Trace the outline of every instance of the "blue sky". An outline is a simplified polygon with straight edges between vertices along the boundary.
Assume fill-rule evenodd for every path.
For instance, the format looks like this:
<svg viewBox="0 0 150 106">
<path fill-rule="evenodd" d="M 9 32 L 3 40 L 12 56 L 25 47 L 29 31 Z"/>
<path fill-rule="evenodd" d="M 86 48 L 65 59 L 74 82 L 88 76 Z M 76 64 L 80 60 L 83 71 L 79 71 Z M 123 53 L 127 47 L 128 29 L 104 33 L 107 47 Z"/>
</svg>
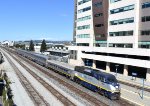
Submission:
<svg viewBox="0 0 150 106">
<path fill-rule="evenodd" d="M 74 0 L 0 0 L 0 41 L 7 40 L 16 40 L 14 41 L 23 40 L 39 39 L 54 40 L 72 40 L 73 30 L 73 20 Z"/>
</svg>

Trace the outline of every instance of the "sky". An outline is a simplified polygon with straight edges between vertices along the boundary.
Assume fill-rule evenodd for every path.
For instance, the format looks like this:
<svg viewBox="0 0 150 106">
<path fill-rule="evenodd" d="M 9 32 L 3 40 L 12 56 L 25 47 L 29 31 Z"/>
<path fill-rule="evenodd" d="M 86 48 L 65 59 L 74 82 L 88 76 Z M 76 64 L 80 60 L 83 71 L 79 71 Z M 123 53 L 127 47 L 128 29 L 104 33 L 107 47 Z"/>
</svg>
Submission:
<svg viewBox="0 0 150 106">
<path fill-rule="evenodd" d="M 9 40 L 13 40 L 17 41 L 22 40 L 40 40 L 44 39 L 49 40 L 72 40 L 73 36 L 73 25 L 74 5 L 74 0 L 0 0 L 0 41 Z"/>
</svg>

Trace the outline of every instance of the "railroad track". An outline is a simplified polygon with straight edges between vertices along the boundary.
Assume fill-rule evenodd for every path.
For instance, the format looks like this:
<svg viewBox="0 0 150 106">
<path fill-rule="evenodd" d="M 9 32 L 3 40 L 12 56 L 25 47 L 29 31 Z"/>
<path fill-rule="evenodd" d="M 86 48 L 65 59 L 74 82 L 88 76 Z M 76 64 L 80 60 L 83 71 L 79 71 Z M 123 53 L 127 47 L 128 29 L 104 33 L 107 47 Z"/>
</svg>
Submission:
<svg viewBox="0 0 150 106">
<path fill-rule="evenodd" d="M 71 89 L 70 90 L 75 92 L 79 95 L 84 98 L 88 101 L 96 106 L 107 106 L 107 104 L 103 103 L 101 103 L 103 102 L 99 100 L 95 97 L 94 97 L 87 93 L 79 89 L 72 85 L 60 78 L 54 75 L 53 75 L 48 71 L 46 71 L 47 69 L 43 67 L 42 67 L 35 63 L 31 61 L 30 60 L 23 57 L 19 55 L 14 52 L 14 54 L 18 55 L 22 59 L 33 66 L 34 67 L 43 73 L 47 75 L 51 78 L 55 79 L 57 81 L 61 84 L 67 87 L 69 88 L 67 89 Z M 129 102 L 130 101 L 123 100 L 125 99 L 119 99 L 121 100 L 116 100 L 113 102 L 111 103 L 116 103 L 120 105 L 121 106 L 134 106 L 134 104 Z M 110 103 L 109 105 L 111 105 Z"/>
<path fill-rule="evenodd" d="M 19 70 L 16 66 L 5 53 L 4 54 L 8 61 L 14 69 L 16 73 L 19 78 L 21 83 L 24 87 L 30 97 L 34 103 L 35 106 L 49 106 L 49 105 L 44 99 L 34 88 L 28 80 Z"/>
<path fill-rule="evenodd" d="M 34 72 L 32 71 L 21 62 L 19 62 L 21 61 L 9 53 L 20 65 L 26 69 L 26 71 L 27 71 L 37 80 L 50 92 L 60 101 L 66 106 L 77 106 L 73 103 L 67 98 L 60 93 L 46 82 Z"/>
</svg>

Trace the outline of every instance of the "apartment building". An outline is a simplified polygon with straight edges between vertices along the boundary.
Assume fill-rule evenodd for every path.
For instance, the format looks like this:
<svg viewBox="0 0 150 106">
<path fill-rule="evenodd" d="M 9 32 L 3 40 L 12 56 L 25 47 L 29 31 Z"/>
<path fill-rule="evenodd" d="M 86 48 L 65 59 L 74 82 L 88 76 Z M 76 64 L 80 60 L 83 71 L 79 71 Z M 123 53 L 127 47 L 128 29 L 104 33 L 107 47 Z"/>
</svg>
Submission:
<svg viewBox="0 0 150 106">
<path fill-rule="evenodd" d="M 75 0 L 75 7 L 74 40 L 76 42 L 76 46 L 70 46 L 69 49 L 71 50 L 70 59 L 70 64 L 79 65 L 83 65 L 88 66 L 109 72 L 113 72 L 125 75 L 126 76 L 132 76 L 133 74 L 141 78 L 145 78 L 150 81 L 150 0 L 93 0 Z"/>
</svg>

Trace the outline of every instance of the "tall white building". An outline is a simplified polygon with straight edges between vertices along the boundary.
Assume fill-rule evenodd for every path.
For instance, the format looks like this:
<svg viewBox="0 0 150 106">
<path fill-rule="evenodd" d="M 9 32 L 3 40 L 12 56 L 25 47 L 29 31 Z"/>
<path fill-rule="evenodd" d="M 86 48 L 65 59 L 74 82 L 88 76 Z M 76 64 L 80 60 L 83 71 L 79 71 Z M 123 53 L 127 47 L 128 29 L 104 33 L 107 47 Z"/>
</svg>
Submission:
<svg viewBox="0 0 150 106">
<path fill-rule="evenodd" d="M 91 66 L 95 68 L 106 70 L 108 72 L 116 72 L 122 74 L 126 76 L 132 76 L 133 73 L 136 73 L 137 77 L 145 78 L 150 81 L 150 0 L 75 0 L 75 5 L 74 38 L 75 43 L 76 41 L 76 46 L 70 46 L 69 49 L 71 50 L 70 59 L 70 64 L 79 65 Z"/>
</svg>

